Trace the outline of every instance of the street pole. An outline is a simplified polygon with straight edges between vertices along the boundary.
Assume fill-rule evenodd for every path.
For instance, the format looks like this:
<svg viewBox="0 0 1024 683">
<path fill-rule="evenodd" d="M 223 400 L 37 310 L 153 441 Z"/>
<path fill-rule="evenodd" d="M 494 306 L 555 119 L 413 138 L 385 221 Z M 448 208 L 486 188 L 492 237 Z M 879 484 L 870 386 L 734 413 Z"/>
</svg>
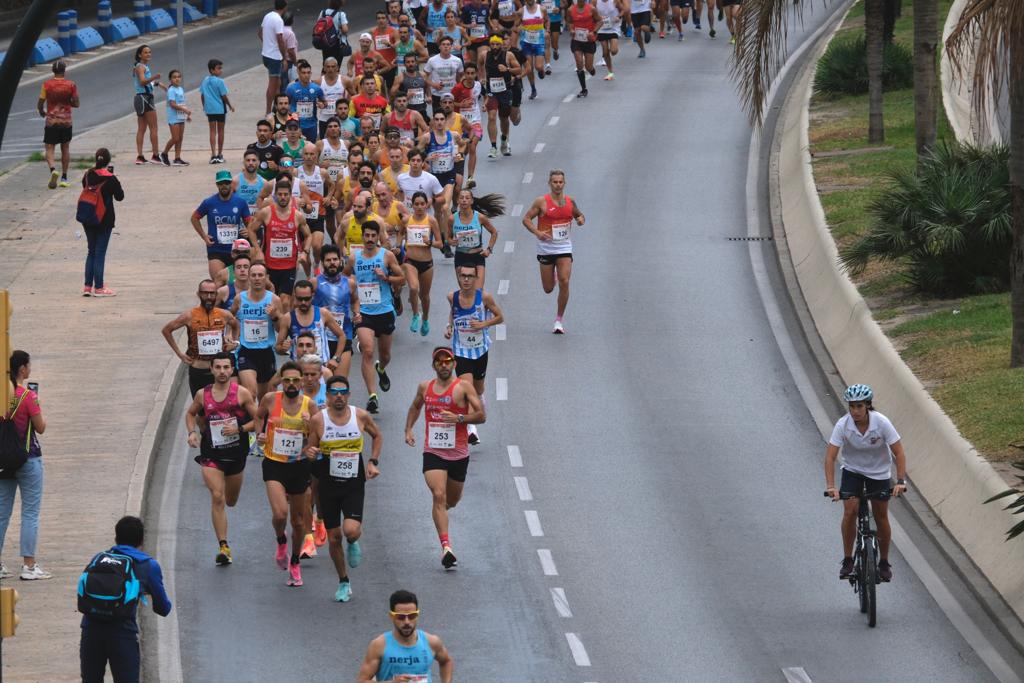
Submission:
<svg viewBox="0 0 1024 683">
<path fill-rule="evenodd" d="M 2 143 L 13 100 L 23 72 L 37 40 L 57 4 L 51 0 L 33 0 L 17 29 L 0 68 L 0 143 Z"/>
<path fill-rule="evenodd" d="M 12 400 L 13 385 L 9 373 L 9 361 L 11 353 L 9 326 L 11 312 L 9 301 L 9 294 L 7 290 L 0 290 L 0 358 L 3 364 L 2 382 L 0 384 L 0 413 L 6 415 Z"/>
<path fill-rule="evenodd" d="M 184 71 L 185 61 L 184 32 L 183 28 L 184 20 L 183 0 L 176 0 L 176 13 L 177 35 L 178 61 L 180 70 Z"/>
</svg>

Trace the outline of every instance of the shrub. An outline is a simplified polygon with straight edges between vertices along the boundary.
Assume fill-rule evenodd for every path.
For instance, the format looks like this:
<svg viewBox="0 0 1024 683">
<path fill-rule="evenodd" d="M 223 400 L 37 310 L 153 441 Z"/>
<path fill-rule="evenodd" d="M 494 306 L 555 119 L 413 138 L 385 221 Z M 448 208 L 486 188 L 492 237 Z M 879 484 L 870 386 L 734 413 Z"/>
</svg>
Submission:
<svg viewBox="0 0 1024 683">
<path fill-rule="evenodd" d="M 838 38 L 832 41 L 817 65 L 814 81 L 815 92 L 825 96 L 834 97 L 842 95 L 859 95 L 868 93 L 868 80 L 866 58 L 866 39 L 862 33 L 852 37 Z M 883 57 L 883 90 L 895 90 L 909 88 L 913 86 L 913 66 L 911 49 L 900 43 L 893 42 L 885 46 Z"/>
<path fill-rule="evenodd" d="M 947 144 L 943 141 L 924 161 L 919 175 L 910 168 L 889 172 L 889 185 L 868 207 L 873 220 L 869 232 L 840 253 L 840 262 L 852 275 L 861 272 L 872 258 L 884 261 L 902 260 L 906 265 L 905 280 L 921 293 L 948 296 L 1004 291 L 1009 287 L 1010 251 L 1012 236 L 1007 147 L 1003 146 L 980 148 L 958 143 Z"/>
</svg>

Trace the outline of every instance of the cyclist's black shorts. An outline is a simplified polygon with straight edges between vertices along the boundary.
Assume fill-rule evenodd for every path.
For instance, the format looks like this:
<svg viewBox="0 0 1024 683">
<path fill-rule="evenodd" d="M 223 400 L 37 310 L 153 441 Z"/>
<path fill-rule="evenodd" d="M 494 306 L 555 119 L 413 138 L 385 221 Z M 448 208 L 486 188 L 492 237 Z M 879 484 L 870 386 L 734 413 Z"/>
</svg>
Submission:
<svg viewBox="0 0 1024 683">
<path fill-rule="evenodd" d="M 842 469 L 841 473 L 840 492 L 841 496 L 850 497 L 848 496 L 859 497 L 865 482 L 869 494 L 878 494 L 877 497 L 872 496 L 873 499 L 886 500 L 890 499 L 890 493 L 891 483 L 889 479 L 872 479 L 858 473 Z"/>
</svg>

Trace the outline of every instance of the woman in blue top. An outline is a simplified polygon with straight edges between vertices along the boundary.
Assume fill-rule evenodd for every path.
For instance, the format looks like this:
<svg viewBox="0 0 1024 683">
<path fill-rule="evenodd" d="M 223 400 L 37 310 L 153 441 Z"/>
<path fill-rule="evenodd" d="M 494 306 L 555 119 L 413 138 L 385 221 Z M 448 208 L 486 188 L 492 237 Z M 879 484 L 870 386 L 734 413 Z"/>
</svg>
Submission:
<svg viewBox="0 0 1024 683">
<path fill-rule="evenodd" d="M 477 276 L 475 287 L 483 289 L 485 276 L 485 259 L 490 256 L 498 237 L 498 231 L 488 218 L 504 215 L 504 196 L 497 194 L 490 194 L 475 198 L 469 189 L 462 189 L 457 198 L 458 211 L 453 215 L 452 226 L 452 233 L 449 237 L 449 244 L 455 247 L 454 264 L 457 272 L 462 265 L 475 267 Z M 485 247 L 483 240 L 483 232 L 486 228 L 489 234 L 488 242 Z"/>
<path fill-rule="evenodd" d="M 133 72 L 134 98 L 133 105 L 138 118 L 138 125 L 136 137 L 137 157 L 135 164 L 144 164 L 148 162 L 142 152 L 142 147 L 145 134 L 148 128 L 152 150 L 152 156 L 148 163 L 162 164 L 159 154 L 157 123 L 153 92 L 155 86 L 159 86 L 160 73 L 152 74 L 149 64 L 152 53 L 151 48 L 147 45 L 143 45 L 135 50 Z"/>
<path fill-rule="evenodd" d="M 191 121 L 191 111 L 186 105 L 186 99 L 182 84 L 182 76 L 180 70 L 172 69 L 169 74 L 171 84 L 167 89 L 167 119 L 170 132 L 170 136 L 160 157 L 162 162 L 166 167 L 173 164 L 167 154 L 173 146 L 175 153 L 173 165 L 177 166 L 189 166 L 188 162 L 181 159 L 181 152 L 185 123 Z"/>
</svg>

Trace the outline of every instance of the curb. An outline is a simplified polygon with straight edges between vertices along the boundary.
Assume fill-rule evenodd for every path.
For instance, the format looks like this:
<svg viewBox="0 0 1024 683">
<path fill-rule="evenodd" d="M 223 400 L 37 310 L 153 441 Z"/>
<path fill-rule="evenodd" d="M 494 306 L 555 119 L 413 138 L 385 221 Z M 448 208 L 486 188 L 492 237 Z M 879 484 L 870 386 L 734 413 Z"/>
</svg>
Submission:
<svg viewBox="0 0 1024 683">
<path fill-rule="evenodd" d="M 982 505 L 983 500 L 1006 489 L 1004 478 L 957 432 L 955 426 L 905 364 L 877 324 L 855 286 L 838 267 L 838 253 L 817 194 L 809 151 L 808 123 L 813 61 L 797 79 L 780 115 L 771 160 L 777 178 L 792 178 L 793 182 L 778 182 L 776 189 L 782 232 L 799 289 L 792 294 L 805 302 L 815 331 L 842 378 L 871 383 L 885 398 L 886 413 L 897 424 L 911 457 L 908 472 L 917 490 L 947 529 L 1019 619 L 1024 615 L 1024 578 L 1018 570 L 1024 560 L 1024 543 L 1004 543 L 1004 533 L 1016 519 L 999 505 Z"/>
</svg>

